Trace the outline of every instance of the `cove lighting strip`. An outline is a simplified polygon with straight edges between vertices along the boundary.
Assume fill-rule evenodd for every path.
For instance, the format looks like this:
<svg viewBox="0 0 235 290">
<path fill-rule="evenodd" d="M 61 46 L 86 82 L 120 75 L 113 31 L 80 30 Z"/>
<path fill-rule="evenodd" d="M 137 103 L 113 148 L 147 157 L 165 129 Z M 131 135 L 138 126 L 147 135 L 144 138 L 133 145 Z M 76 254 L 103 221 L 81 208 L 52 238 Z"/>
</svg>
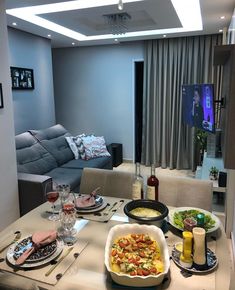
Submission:
<svg viewBox="0 0 235 290">
<path fill-rule="evenodd" d="M 165 34 L 174 33 L 178 33 L 202 30 L 202 22 L 200 5 L 199 0 L 171 0 L 173 6 L 180 20 L 182 27 L 178 28 L 163 29 L 132 32 L 128 32 L 120 36 L 111 34 L 88 36 L 62 26 L 38 16 L 38 15 L 43 14 L 76 10 L 113 5 L 117 5 L 118 1 L 116 0 L 78 0 L 74 1 L 63 2 L 19 8 L 7 9 L 5 13 L 42 27 L 78 41 L 83 41 L 100 40 L 120 38 L 126 38 L 142 36 L 147 36 Z M 123 0 L 123 4 L 134 2 L 144 2 L 144 0 Z"/>
</svg>

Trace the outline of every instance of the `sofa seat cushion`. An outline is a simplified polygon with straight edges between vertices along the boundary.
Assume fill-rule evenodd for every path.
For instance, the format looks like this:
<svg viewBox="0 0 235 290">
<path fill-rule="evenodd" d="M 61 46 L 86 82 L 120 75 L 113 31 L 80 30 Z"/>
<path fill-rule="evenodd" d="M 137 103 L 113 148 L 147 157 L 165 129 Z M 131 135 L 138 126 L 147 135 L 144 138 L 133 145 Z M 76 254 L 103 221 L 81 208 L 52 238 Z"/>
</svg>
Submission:
<svg viewBox="0 0 235 290">
<path fill-rule="evenodd" d="M 71 188 L 71 190 L 73 190 L 78 187 L 79 187 L 80 182 L 82 173 L 82 169 L 76 169 L 60 167 L 61 168 L 56 168 L 46 173 L 46 175 L 51 177 L 57 184 L 69 184 Z"/>
<path fill-rule="evenodd" d="M 30 133 L 26 132 L 15 136 L 16 149 L 17 161 L 17 168 L 18 172 L 36 174 L 42 175 L 49 171 L 50 171 L 58 166 L 56 160 Z"/>
<path fill-rule="evenodd" d="M 71 136 L 71 135 L 62 125 L 58 124 L 51 127 L 45 129 L 39 130 L 29 130 L 29 131 L 41 144 L 45 149 L 51 153 L 56 160 L 59 166 L 69 161 L 70 160 L 74 159 L 74 156 L 65 138 L 67 136 Z"/>
<path fill-rule="evenodd" d="M 99 158 L 94 158 L 89 160 L 77 159 L 76 160 L 74 159 L 62 165 L 63 168 L 77 168 L 82 169 L 87 167 L 90 168 L 103 168 L 112 169 L 112 162 L 111 157 L 97 157 Z"/>
</svg>

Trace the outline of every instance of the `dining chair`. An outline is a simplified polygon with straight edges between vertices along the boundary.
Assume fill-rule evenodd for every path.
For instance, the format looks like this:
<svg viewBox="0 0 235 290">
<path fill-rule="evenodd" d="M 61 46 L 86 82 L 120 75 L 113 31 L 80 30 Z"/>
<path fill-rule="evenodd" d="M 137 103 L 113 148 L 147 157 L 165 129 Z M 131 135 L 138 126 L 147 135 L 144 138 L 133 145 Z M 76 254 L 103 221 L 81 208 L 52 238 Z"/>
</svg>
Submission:
<svg viewBox="0 0 235 290">
<path fill-rule="evenodd" d="M 160 201 L 170 206 L 179 207 L 196 207 L 201 208 L 205 210 L 212 211 L 212 201 L 213 185 L 212 181 L 206 180 L 200 180 L 187 177 L 172 176 L 166 175 L 158 175 L 159 183 L 159 201 Z"/>
<path fill-rule="evenodd" d="M 92 168 L 84 168 L 81 179 L 80 189 L 80 193 L 88 194 L 92 192 L 95 188 L 100 187 L 100 194 L 104 196 L 110 196 L 123 198 L 127 198 L 131 199 L 132 195 L 132 186 L 134 178 L 134 174 L 125 172 L 111 170 Z"/>
</svg>

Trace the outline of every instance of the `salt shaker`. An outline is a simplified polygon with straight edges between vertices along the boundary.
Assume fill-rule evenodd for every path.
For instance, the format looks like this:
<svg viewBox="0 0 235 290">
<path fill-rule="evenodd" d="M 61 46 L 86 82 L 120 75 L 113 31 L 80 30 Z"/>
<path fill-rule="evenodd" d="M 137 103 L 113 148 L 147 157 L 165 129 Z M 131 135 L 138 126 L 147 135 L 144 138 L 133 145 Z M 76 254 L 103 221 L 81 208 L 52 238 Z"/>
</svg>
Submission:
<svg viewBox="0 0 235 290">
<path fill-rule="evenodd" d="M 204 228 L 198 227 L 194 227 L 193 230 L 194 247 L 193 256 L 193 260 L 195 268 L 203 270 L 207 265 L 207 261 L 206 254 L 207 251 L 206 246 L 206 233 Z"/>
</svg>

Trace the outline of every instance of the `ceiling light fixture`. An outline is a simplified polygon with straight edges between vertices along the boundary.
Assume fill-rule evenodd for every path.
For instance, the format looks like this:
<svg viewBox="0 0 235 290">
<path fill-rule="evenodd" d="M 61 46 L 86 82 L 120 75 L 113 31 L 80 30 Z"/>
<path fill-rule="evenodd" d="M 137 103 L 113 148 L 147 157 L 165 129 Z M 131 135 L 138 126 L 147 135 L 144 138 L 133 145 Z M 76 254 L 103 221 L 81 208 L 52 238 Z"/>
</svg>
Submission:
<svg viewBox="0 0 235 290">
<path fill-rule="evenodd" d="M 109 27 L 111 34 L 116 35 L 124 34 L 127 32 L 128 28 L 127 23 L 128 25 L 128 21 L 132 18 L 131 17 L 128 13 L 124 12 L 123 13 L 109 14 L 103 15 L 104 18 L 106 22 Z"/>
<path fill-rule="evenodd" d="M 116 37 L 112 34 L 96 35 L 88 36 L 47 20 L 39 16 L 41 14 L 51 13 L 98 7 L 114 5 L 117 5 L 117 0 L 75 0 L 71 1 L 54 3 L 43 5 L 38 5 L 11 9 L 7 9 L 5 13 L 24 20 L 47 29 L 79 41 L 87 41 L 111 39 Z M 200 4 L 200 0 L 171 0 L 173 6 L 178 16 L 181 23 L 181 27 L 164 29 L 150 30 L 142 31 L 126 32 L 122 37 L 130 37 L 147 36 L 160 35 L 172 33 L 178 33 L 202 30 L 202 22 Z M 144 2 L 144 0 L 122 0 L 123 4 L 135 2 Z"/>
<path fill-rule="evenodd" d="M 46 35 L 50 38 L 51 38 L 51 34 Z"/>
<path fill-rule="evenodd" d="M 220 34 L 222 31 L 223 33 L 223 29 L 219 29 Z"/>
<path fill-rule="evenodd" d="M 119 0 L 118 4 L 118 8 L 119 10 L 123 10 L 123 4 L 122 0 Z"/>
<path fill-rule="evenodd" d="M 166 34 L 165 35 L 164 33 L 163 38 L 166 38 Z"/>
<path fill-rule="evenodd" d="M 72 42 L 73 47 L 75 44 L 75 42 Z"/>
<path fill-rule="evenodd" d="M 225 19 L 225 16 L 221 16 L 220 19 Z"/>
<path fill-rule="evenodd" d="M 13 26 L 17 26 L 17 23 L 15 22 L 12 23 Z"/>
</svg>

